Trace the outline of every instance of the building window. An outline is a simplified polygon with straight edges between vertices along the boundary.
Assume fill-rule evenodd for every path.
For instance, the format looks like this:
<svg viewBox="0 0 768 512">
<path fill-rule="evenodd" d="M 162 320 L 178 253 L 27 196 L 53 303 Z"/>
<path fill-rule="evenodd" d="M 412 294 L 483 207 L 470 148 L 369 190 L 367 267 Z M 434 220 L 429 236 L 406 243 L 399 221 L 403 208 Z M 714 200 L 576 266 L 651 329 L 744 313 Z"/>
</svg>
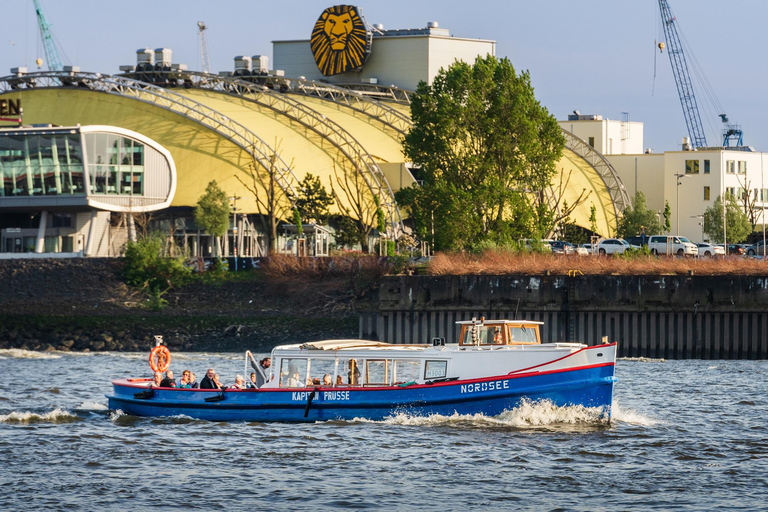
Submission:
<svg viewBox="0 0 768 512">
<path fill-rule="evenodd" d="M 699 174 L 699 161 L 697 160 L 686 160 L 685 163 L 685 174 Z"/>
<path fill-rule="evenodd" d="M 735 163 L 736 162 L 732 160 L 728 160 L 727 162 L 726 160 L 726 173 L 731 174 L 735 174 L 736 170 Z"/>
<path fill-rule="evenodd" d="M 746 174 L 747 162 L 745 161 L 739 161 L 738 164 L 738 173 L 741 174 Z"/>
<path fill-rule="evenodd" d="M 89 171 L 91 179 L 91 191 L 95 194 L 120 195 L 143 195 L 145 148 L 144 144 L 122 136 L 111 134 L 96 133 L 85 135 L 89 156 Z"/>
<path fill-rule="evenodd" d="M 761 201 L 764 202 L 768 202 L 768 189 L 761 189 Z"/>
<path fill-rule="evenodd" d="M 733 187 L 728 187 L 724 190 L 726 191 L 726 196 L 729 196 L 734 199 L 736 198 L 735 192 L 735 188 Z"/>
<path fill-rule="evenodd" d="M 710 174 L 710 160 L 704 160 L 704 174 Z"/>
<path fill-rule="evenodd" d="M 593 137 L 589 137 L 588 139 L 588 143 L 590 147 L 594 148 L 595 142 L 595 138 Z"/>
<path fill-rule="evenodd" d="M 703 199 L 706 201 L 709 201 L 710 199 L 710 188 L 709 186 L 705 186 L 704 189 L 704 195 Z"/>
</svg>

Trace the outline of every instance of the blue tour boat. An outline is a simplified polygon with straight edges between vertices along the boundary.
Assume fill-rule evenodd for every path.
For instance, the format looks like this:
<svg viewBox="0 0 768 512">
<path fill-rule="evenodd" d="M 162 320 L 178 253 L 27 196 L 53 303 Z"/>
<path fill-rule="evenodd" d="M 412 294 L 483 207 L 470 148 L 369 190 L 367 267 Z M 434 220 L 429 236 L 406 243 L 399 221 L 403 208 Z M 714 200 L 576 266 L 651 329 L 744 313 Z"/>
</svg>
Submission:
<svg viewBox="0 0 768 512">
<path fill-rule="evenodd" d="M 540 323 L 531 321 L 474 319 L 458 323 L 462 327 L 458 344 L 446 344 L 444 339 L 436 338 L 429 344 L 405 345 L 363 340 L 331 340 L 279 346 L 272 351 L 272 367 L 266 383 L 259 389 L 235 389 L 217 390 L 158 387 L 150 379 L 114 379 L 112 393 L 108 395 L 110 409 L 138 416 L 184 416 L 215 421 L 262 421 L 305 422 L 360 419 L 381 420 L 399 413 L 415 416 L 466 414 L 494 416 L 517 406 L 524 400 L 536 401 L 547 400 L 556 406 L 578 405 L 600 409 L 603 416 L 610 420 L 616 353 L 616 342 L 589 346 L 579 343 L 540 343 Z"/>
</svg>

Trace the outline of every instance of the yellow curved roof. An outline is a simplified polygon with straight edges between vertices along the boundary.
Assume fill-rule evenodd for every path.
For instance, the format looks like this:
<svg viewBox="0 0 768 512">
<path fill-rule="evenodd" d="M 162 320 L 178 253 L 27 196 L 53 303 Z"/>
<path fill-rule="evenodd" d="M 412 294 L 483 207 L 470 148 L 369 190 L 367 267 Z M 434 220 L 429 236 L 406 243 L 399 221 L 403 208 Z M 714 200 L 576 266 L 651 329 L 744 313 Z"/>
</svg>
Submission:
<svg viewBox="0 0 768 512">
<path fill-rule="evenodd" d="M 252 159 L 246 151 L 224 136 L 192 119 L 131 97 L 105 93 L 82 88 L 41 88 L 7 92 L 0 97 L 22 99 L 25 124 L 54 124 L 64 126 L 98 124 L 122 127 L 144 134 L 168 149 L 174 158 L 178 174 L 178 187 L 171 206 L 194 206 L 213 178 L 226 193 L 239 196 L 238 209 L 244 213 L 254 213 L 258 211 L 253 195 L 237 180 L 236 175 L 250 182 L 245 172 L 252 164 Z M 251 131 L 277 151 L 292 168 L 298 181 L 308 173 L 318 176 L 329 191 L 332 178 L 338 169 L 349 165 L 345 158 L 328 140 L 286 115 L 243 98 L 210 90 L 176 88 L 171 90 L 217 111 Z M 367 152 L 391 177 L 405 162 L 398 132 L 365 114 L 336 102 L 308 96 L 289 94 L 290 99 L 299 102 L 336 123 L 364 147 Z M 566 178 L 571 177 L 564 198 L 572 205 L 583 189 L 591 192 L 587 200 L 571 214 L 572 222 L 589 229 L 590 207 L 594 204 L 597 209 L 598 232 L 606 236 L 615 232 L 616 220 L 610 194 L 597 172 L 581 157 L 566 148 L 558 167 Z M 397 182 L 391 178 L 390 185 L 394 191 L 411 183 L 410 179 Z M 410 114 L 408 105 L 386 103 L 401 112 Z M 560 178 L 556 177 L 552 182 L 556 187 Z"/>
</svg>

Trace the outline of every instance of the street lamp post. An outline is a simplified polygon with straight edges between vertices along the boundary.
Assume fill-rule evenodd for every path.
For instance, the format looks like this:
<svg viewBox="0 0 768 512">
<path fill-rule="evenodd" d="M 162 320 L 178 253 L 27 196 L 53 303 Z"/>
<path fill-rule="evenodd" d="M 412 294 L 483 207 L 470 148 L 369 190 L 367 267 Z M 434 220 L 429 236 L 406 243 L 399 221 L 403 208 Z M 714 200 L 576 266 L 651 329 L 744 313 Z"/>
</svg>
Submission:
<svg viewBox="0 0 768 512">
<path fill-rule="evenodd" d="M 233 201 L 233 238 L 234 260 L 234 270 L 237 271 L 238 269 L 238 259 L 237 261 L 238 253 L 238 233 L 236 211 L 237 213 L 236 201 L 242 198 L 238 196 L 234 196 L 229 198 L 229 200 Z"/>
<path fill-rule="evenodd" d="M 681 184 L 681 179 L 685 177 L 685 174 L 679 174 L 677 173 L 673 175 L 676 177 L 676 235 L 679 236 L 679 187 Z"/>
</svg>

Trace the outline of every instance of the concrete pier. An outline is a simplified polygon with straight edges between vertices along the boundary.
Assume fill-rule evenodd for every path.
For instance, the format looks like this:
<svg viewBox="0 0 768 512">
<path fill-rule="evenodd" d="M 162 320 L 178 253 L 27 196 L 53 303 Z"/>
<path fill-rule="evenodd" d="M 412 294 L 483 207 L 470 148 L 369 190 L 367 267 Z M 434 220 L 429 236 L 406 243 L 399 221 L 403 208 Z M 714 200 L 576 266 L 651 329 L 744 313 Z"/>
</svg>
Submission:
<svg viewBox="0 0 768 512">
<path fill-rule="evenodd" d="M 424 343 L 435 337 L 445 337 L 448 342 L 455 342 L 458 330 L 454 322 L 475 317 L 539 320 L 545 323 L 542 333 L 543 341 L 579 341 L 589 344 L 599 343 L 603 336 L 619 343 L 619 356 L 676 359 L 768 359 L 768 277 L 741 276 L 462 276 L 397 276 L 384 278 L 379 293 L 379 311 L 360 316 L 360 337 L 398 343 Z"/>
</svg>

